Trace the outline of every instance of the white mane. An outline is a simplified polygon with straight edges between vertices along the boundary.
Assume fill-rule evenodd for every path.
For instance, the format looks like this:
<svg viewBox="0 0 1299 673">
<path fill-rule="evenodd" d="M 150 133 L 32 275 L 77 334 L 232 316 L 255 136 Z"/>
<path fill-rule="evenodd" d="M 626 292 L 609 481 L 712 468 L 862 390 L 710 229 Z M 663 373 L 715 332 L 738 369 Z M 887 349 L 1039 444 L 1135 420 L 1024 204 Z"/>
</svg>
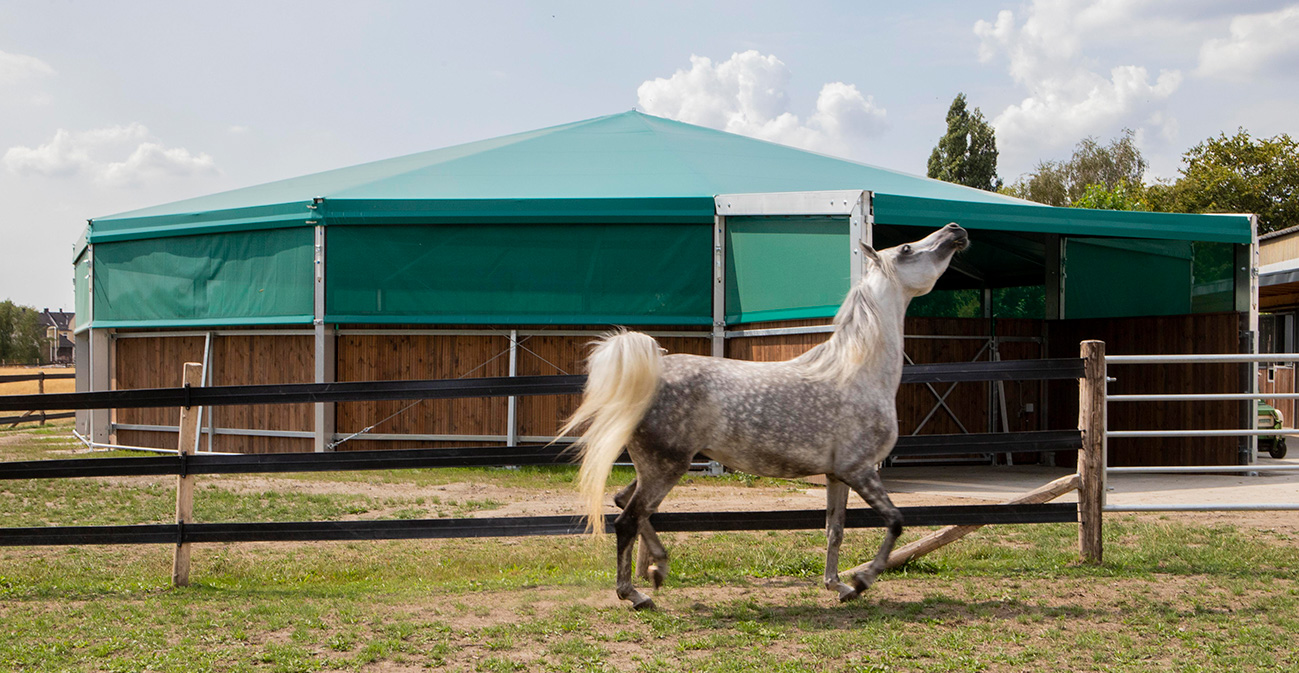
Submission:
<svg viewBox="0 0 1299 673">
<path fill-rule="evenodd" d="M 828 341 L 813 348 L 792 361 L 805 367 L 807 377 L 813 380 L 846 384 L 866 365 L 872 360 L 883 341 L 882 330 L 884 319 L 880 305 L 866 283 L 862 282 L 852 288 L 834 318 L 834 331 Z"/>
</svg>

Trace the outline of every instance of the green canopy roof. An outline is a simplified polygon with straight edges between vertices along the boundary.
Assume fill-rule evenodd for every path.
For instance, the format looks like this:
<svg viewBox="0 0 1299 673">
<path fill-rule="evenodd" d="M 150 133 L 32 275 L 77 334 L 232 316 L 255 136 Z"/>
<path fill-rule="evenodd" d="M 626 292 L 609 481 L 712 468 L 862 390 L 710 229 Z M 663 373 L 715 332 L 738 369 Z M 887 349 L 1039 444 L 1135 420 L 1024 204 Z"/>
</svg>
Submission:
<svg viewBox="0 0 1299 673">
<path fill-rule="evenodd" d="M 863 189 L 874 192 L 875 221 L 885 225 L 936 226 L 953 220 L 972 229 L 1248 243 L 1251 236 L 1249 217 L 1142 213 L 1054 208 L 983 191 L 823 155 L 631 111 L 578 122 L 295 178 L 94 219 L 86 236 L 90 243 L 192 234 L 329 224 L 482 223 L 659 223 L 711 221 L 717 194 Z"/>
</svg>

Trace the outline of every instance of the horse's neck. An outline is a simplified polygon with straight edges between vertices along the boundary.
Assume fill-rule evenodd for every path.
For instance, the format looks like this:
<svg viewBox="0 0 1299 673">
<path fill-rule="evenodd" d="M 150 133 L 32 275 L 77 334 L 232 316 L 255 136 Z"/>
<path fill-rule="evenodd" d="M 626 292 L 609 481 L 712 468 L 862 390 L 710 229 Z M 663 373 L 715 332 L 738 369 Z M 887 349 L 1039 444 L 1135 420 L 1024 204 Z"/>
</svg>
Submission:
<svg viewBox="0 0 1299 673">
<path fill-rule="evenodd" d="M 874 318 L 878 321 L 872 334 L 878 341 L 867 351 L 871 354 L 853 378 L 859 384 L 873 387 L 878 386 L 896 388 L 900 380 L 903 362 L 904 322 L 908 301 L 906 297 L 886 283 L 868 284 L 862 287 L 876 307 Z"/>
</svg>

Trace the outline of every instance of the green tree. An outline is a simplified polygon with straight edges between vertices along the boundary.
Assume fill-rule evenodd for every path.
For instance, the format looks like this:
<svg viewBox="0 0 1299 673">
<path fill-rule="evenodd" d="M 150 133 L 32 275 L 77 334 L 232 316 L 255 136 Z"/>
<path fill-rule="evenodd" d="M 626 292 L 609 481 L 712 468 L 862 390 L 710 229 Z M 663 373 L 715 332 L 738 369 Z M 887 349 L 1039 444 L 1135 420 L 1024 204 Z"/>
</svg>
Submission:
<svg viewBox="0 0 1299 673">
<path fill-rule="evenodd" d="M 1140 184 L 1129 183 L 1125 180 L 1110 188 L 1101 183 L 1092 183 L 1085 188 L 1082 194 L 1072 203 L 1072 207 L 1098 209 L 1138 211 L 1147 211 L 1151 209 L 1146 197 L 1146 189 Z"/>
<path fill-rule="evenodd" d="M 934 148 L 928 161 L 928 177 L 989 191 L 997 191 L 1002 185 L 1002 180 L 996 175 L 998 154 L 994 130 L 984 117 L 979 107 L 969 112 L 965 95 L 959 92 L 952 103 L 946 116 L 947 131 Z"/>
<path fill-rule="evenodd" d="M 0 360 L 19 362 L 38 362 L 43 351 L 44 333 L 41 326 L 39 313 L 32 308 L 15 304 L 11 300 L 0 301 Z"/>
<path fill-rule="evenodd" d="M 1135 142 L 1135 131 L 1125 128 L 1120 135 L 1105 146 L 1091 136 L 1077 143 L 1069 161 L 1040 161 L 1035 169 L 1001 191 L 1010 195 L 1053 206 L 1102 207 L 1113 209 L 1143 209 L 1145 205 L 1142 180 L 1147 164 Z M 1121 204 L 1141 206 L 1136 208 L 1117 207 Z"/>
<path fill-rule="evenodd" d="M 1185 212 L 1224 212 L 1251 213 L 1260 217 L 1259 234 L 1299 225 L 1299 144 L 1286 133 L 1264 139 L 1253 139 L 1245 129 L 1239 129 L 1235 135 L 1228 137 L 1225 133 L 1197 144 L 1183 155 L 1184 166 L 1176 183 L 1158 190 L 1157 200 L 1164 209 Z"/>
</svg>

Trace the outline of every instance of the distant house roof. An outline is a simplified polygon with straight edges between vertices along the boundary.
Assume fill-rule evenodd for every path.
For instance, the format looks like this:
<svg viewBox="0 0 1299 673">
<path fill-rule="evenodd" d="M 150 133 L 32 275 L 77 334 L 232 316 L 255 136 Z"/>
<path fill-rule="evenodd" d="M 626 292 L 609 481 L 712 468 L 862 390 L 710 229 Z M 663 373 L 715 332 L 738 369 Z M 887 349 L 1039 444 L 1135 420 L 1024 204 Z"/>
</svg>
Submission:
<svg viewBox="0 0 1299 673">
<path fill-rule="evenodd" d="M 47 308 L 41 314 L 42 327 L 55 327 L 61 331 L 70 330 L 75 316 L 74 312 L 56 311 L 51 311 Z"/>
</svg>

